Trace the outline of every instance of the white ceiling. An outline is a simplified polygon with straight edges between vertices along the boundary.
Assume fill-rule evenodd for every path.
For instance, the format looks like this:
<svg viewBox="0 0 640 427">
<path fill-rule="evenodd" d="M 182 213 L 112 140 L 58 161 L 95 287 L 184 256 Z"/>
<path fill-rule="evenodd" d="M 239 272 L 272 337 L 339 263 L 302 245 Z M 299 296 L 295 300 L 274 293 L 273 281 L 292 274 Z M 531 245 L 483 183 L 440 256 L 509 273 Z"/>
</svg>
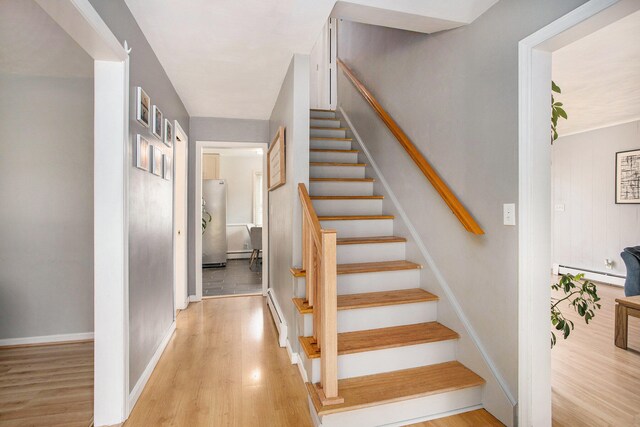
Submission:
<svg viewBox="0 0 640 427">
<path fill-rule="evenodd" d="M 0 67 L 0 72 L 4 73 L 37 76 L 64 77 L 93 77 L 93 60 L 35 1 L 17 0 L 0 0 Z"/>
<path fill-rule="evenodd" d="M 309 54 L 337 0 L 194 0 L 182 1 L 160 0 L 125 0 L 192 117 L 215 117 L 261 119 L 269 118 L 293 53 Z M 358 4 L 375 8 L 378 15 L 386 9 L 394 16 L 394 23 L 403 28 L 403 19 L 416 21 L 414 14 L 418 14 L 436 30 L 458 26 L 470 22 L 498 0 L 347 0 Z"/>
<path fill-rule="evenodd" d="M 553 80 L 562 88 L 562 94 L 556 96 L 557 100 L 563 102 L 568 115 L 568 120 L 560 119 L 558 129 L 560 136 L 577 133 L 640 119 L 640 12 L 636 12 L 616 22 L 553 53 Z"/>
</svg>

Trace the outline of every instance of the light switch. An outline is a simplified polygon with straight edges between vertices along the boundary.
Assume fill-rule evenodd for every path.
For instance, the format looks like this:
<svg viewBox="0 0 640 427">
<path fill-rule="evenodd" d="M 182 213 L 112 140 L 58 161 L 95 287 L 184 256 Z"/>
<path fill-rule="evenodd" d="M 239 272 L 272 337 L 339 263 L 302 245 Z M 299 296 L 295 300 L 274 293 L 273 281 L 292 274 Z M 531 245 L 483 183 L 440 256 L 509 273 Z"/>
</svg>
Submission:
<svg viewBox="0 0 640 427">
<path fill-rule="evenodd" d="M 511 203 L 513 204 L 504 204 L 503 207 L 503 219 L 504 225 L 516 226 L 515 211 L 515 204 Z"/>
</svg>

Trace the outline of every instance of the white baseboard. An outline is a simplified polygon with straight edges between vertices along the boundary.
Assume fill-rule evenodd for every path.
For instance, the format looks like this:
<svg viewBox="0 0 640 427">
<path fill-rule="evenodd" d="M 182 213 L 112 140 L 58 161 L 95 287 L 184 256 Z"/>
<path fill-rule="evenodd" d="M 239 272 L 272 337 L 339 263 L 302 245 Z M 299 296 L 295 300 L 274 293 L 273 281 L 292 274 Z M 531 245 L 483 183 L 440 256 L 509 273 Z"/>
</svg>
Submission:
<svg viewBox="0 0 640 427">
<path fill-rule="evenodd" d="M 281 309 L 272 288 L 267 289 L 267 304 L 270 309 L 271 314 L 279 333 L 279 347 L 286 347 L 287 343 L 287 332 L 288 330 L 286 322 Z"/>
<path fill-rule="evenodd" d="M 195 295 L 189 295 L 188 297 L 188 301 L 191 302 L 197 302 L 201 301 L 201 298 L 199 298 Z"/>
<path fill-rule="evenodd" d="M 600 282 L 613 285 L 618 286 L 624 287 L 625 282 L 625 278 L 613 276 L 607 274 L 589 271 L 583 271 L 578 268 L 574 268 L 562 266 L 558 266 L 558 274 L 570 274 L 574 275 L 578 274 L 583 273 L 586 279 Z"/>
<path fill-rule="evenodd" d="M 176 329 L 176 322 L 174 321 L 168 329 L 166 333 L 144 371 L 129 395 L 128 406 L 128 414 L 130 414 L 138 400 L 165 349 L 169 341 Z"/>
<path fill-rule="evenodd" d="M 41 344 L 47 344 L 67 342 L 94 340 L 94 332 L 86 332 L 84 333 L 63 334 L 31 337 L 17 338 L 0 339 L 0 347 L 11 346 Z"/>
</svg>

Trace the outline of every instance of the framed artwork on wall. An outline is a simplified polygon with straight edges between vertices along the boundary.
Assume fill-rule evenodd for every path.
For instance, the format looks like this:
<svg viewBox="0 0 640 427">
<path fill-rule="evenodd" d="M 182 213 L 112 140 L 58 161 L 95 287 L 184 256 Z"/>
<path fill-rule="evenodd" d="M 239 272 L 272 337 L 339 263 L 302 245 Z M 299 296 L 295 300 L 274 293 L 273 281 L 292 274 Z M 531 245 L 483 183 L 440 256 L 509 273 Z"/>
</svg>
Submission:
<svg viewBox="0 0 640 427">
<path fill-rule="evenodd" d="M 137 136 L 135 156 L 136 158 L 136 167 L 143 170 L 148 171 L 149 169 L 149 141 L 139 134 Z"/>
<path fill-rule="evenodd" d="M 151 172 L 155 175 L 163 177 L 163 154 L 161 150 L 156 146 L 152 144 L 152 149 Z"/>
<path fill-rule="evenodd" d="M 286 180 L 285 138 L 285 127 L 280 126 L 276 134 L 269 147 L 267 154 L 267 187 L 269 191 L 271 191 L 285 184 Z"/>
<path fill-rule="evenodd" d="M 136 94 L 136 120 L 144 126 L 148 128 L 150 125 L 150 97 L 146 93 L 141 87 L 137 87 Z"/>
<path fill-rule="evenodd" d="M 164 171 L 163 176 L 165 180 L 171 181 L 172 179 L 172 157 L 167 155 L 163 155 L 163 161 Z"/>
<path fill-rule="evenodd" d="M 640 149 L 616 152 L 616 204 L 640 204 Z"/>
<path fill-rule="evenodd" d="M 160 109 L 155 105 L 153 107 L 152 133 L 158 138 L 162 141 L 163 139 L 163 115 Z"/>
<path fill-rule="evenodd" d="M 164 119 L 164 144 L 168 146 L 168 147 L 172 147 L 173 141 L 173 127 L 171 123 L 168 119 Z"/>
</svg>

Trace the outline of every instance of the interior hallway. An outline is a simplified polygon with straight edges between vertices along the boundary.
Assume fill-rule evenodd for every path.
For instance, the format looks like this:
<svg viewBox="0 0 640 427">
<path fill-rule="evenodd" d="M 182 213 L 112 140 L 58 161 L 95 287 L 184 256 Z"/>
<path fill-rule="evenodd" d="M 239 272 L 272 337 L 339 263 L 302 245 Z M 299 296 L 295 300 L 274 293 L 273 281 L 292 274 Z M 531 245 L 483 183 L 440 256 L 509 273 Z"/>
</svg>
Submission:
<svg viewBox="0 0 640 427">
<path fill-rule="evenodd" d="M 624 297 L 624 288 L 597 283 L 602 306 L 588 326 L 571 308 L 562 309 L 569 319 L 575 322 L 575 328 L 565 342 L 557 333 L 558 339 L 557 344 L 551 351 L 552 360 L 553 422 L 554 427 L 591 426 L 640 426 L 640 319 L 629 317 L 629 331 L 628 350 L 618 349 L 614 344 L 614 328 L 615 298 Z M 558 277 L 553 277 L 555 283 Z"/>
<path fill-rule="evenodd" d="M 279 426 L 312 426 L 308 408 L 307 393 L 296 366 L 291 364 L 285 349 L 278 347 L 277 332 L 264 298 L 259 295 L 237 298 L 218 298 L 190 304 L 188 309 L 180 312 L 177 318 L 177 329 L 125 426 Z"/>
</svg>

